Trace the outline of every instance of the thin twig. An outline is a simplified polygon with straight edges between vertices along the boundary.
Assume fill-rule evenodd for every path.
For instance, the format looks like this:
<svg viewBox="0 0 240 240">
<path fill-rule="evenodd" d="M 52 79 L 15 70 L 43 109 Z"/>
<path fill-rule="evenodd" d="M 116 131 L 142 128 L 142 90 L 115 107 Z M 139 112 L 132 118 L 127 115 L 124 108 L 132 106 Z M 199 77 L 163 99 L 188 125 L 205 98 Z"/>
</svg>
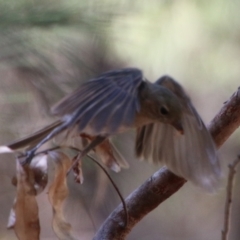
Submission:
<svg viewBox="0 0 240 240">
<path fill-rule="evenodd" d="M 240 156 L 233 161 L 234 162 L 228 165 L 229 169 L 228 180 L 226 190 L 226 199 L 225 203 L 224 220 L 224 224 L 222 232 L 222 240 L 227 240 L 228 238 L 228 234 L 230 226 L 231 207 L 233 192 L 233 183 L 237 165 L 240 161 Z"/>
<path fill-rule="evenodd" d="M 128 219 L 129 219 L 127 207 L 125 201 L 125 200 L 120 192 L 120 191 L 115 183 L 104 167 L 96 160 L 91 156 L 89 154 L 88 157 L 98 165 L 104 172 L 112 184 L 114 188 L 118 194 L 120 198 L 123 205 L 123 207 L 125 214 L 125 226 L 123 227 L 127 227 L 128 223 Z"/>
</svg>

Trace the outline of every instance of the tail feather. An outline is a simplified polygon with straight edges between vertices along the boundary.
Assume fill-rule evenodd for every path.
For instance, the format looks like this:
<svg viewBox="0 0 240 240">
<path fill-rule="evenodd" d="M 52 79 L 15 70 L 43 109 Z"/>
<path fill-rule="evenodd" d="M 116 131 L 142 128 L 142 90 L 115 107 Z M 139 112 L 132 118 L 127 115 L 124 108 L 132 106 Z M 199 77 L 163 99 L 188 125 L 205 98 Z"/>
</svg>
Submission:
<svg viewBox="0 0 240 240">
<path fill-rule="evenodd" d="M 51 131 L 62 124 L 62 122 L 63 121 L 59 120 L 36 132 L 31 135 L 21 139 L 8 144 L 6 145 L 13 150 L 17 150 L 23 148 L 30 148 L 34 146 L 47 136 Z"/>
<path fill-rule="evenodd" d="M 95 153 L 101 160 L 104 164 L 115 172 L 119 172 L 123 168 L 128 168 L 129 166 L 127 162 L 114 145 L 108 138 L 105 141 L 97 146 L 93 149 Z M 7 147 L 13 150 L 18 150 L 23 148 L 30 149 L 34 147 L 51 133 L 55 129 L 64 123 L 60 120 L 59 120 L 36 132 L 26 137 L 8 144 Z M 73 136 L 68 136 L 68 132 L 66 137 L 74 138 L 74 144 L 81 149 L 84 149 L 88 144 L 94 140 L 94 137 L 89 136 L 85 134 L 81 134 L 73 133 Z M 74 129 L 73 130 L 74 133 Z"/>
</svg>

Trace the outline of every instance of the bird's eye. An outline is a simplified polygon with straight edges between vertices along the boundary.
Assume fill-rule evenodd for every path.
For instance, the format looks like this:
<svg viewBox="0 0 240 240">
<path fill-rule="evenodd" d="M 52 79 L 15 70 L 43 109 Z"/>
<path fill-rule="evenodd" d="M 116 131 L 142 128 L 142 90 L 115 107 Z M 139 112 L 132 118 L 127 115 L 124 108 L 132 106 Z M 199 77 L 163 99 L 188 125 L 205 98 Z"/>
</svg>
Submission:
<svg viewBox="0 0 240 240">
<path fill-rule="evenodd" d="M 162 106 L 160 109 L 161 114 L 163 115 L 167 115 L 169 112 L 167 108 Z"/>
</svg>

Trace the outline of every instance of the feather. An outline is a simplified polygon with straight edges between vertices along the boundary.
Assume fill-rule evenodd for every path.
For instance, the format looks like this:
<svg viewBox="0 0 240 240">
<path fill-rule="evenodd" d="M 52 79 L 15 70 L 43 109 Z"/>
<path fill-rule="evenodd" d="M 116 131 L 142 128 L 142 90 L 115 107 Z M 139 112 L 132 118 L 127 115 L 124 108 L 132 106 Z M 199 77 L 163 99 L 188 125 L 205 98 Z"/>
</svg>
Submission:
<svg viewBox="0 0 240 240">
<path fill-rule="evenodd" d="M 189 98 L 183 89 L 179 84 L 169 77 L 166 76 L 159 79 L 156 84 L 166 87 L 174 93 L 178 98 L 182 106 L 182 122 L 184 131 L 184 135 L 177 134 L 176 130 L 171 125 L 162 123 L 155 123 L 144 126 L 137 130 L 136 145 L 136 152 L 137 156 L 142 157 L 150 161 L 164 163 L 173 173 L 193 182 L 197 185 L 202 187 L 211 192 L 215 190 L 218 186 L 221 175 L 221 172 L 215 145 L 210 134 L 196 110 L 191 103 Z"/>
</svg>

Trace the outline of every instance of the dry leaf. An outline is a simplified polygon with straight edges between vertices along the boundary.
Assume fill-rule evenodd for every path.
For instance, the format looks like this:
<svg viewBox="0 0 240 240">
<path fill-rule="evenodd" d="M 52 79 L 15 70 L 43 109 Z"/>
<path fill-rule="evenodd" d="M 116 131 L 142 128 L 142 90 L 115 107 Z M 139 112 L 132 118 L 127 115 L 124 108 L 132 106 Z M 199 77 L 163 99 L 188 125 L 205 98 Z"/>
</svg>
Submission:
<svg viewBox="0 0 240 240">
<path fill-rule="evenodd" d="M 36 191 L 34 187 L 34 175 L 32 170 L 27 166 L 22 167 L 18 160 L 16 162 L 17 168 L 16 166 L 17 174 L 17 194 L 15 203 L 12 210 L 10 214 L 10 218 L 14 219 L 14 211 L 15 213 L 15 225 L 13 220 L 10 225 L 14 227 L 15 232 L 19 240 L 38 240 L 40 233 L 40 227 L 38 215 L 38 207 L 37 202 L 35 197 L 36 195 Z"/>
<path fill-rule="evenodd" d="M 41 193 L 45 188 L 48 182 L 48 175 L 47 171 L 48 167 L 47 162 L 47 155 L 45 154 L 40 154 L 42 155 L 38 155 L 33 158 L 29 166 L 29 170 L 32 171 L 34 182 L 34 186 L 37 195 Z M 17 178 L 15 175 L 12 179 L 12 184 L 15 186 L 17 186 Z"/>
<path fill-rule="evenodd" d="M 16 203 L 16 199 L 15 197 L 12 209 L 11 208 L 8 220 L 7 228 L 10 229 L 14 228 L 14 227 L 16 220 L 16 215 L 14 207 Z"/>
<path fill-rule="evenodd" d="M 73 169 L 74 178 L 75 182 L 80 183 L 82 184 L 84 180 L 82 166 L 82 159 L 79 159 L 75 164 L 76 159 L 77 161 L 78 155 L 77 155 L 72 159 L 72 163 L 74 164 L 72 171 Z"/>
<path fill-rule="evenodd" d="M 100 157 L 101 160 L 107 167 L 116 172 L 120 172 L 121 168 L 118 163 L 113 154 L 112 147 L 109 141 L 110 140 L 107 140 L 97 146 L 96 145 L 95 151 L 96 155 Z"/>
<path fill-rule="evenodd" d="M 47 156 L 46 154 L 42 155 L 38 155 L 32 159 L 30 166 L 30 168 L 33 172 L 34 176 L 34 187 L 36 191 L 37 195 L 41 193 L 45 188 L 48 182 L 48 174 L 47 170 L 48 170 L 47 160 Z"/>
<path fill-rule="evenodd" d="M 35 196 L 43 191 L 47 184 L 48 179 L 47 172 L 47 155 L 40 155 L 33 158 L 31 164 L 27 166 L 22 167 L 17 159 L 17 165 L 16 176 L 12 180 L 13 185 L 17 187 L 17 195 L 14 201 L 14 203 L 9 215 L 8 223 L 7 228 L 14 228 L 15 232 L 19 239 L 38 239 L 40 229 L 38 217 L 38 208 Z M 26 236 L 24 235 L 26 231 Z M 31 228 L 31 231 L 28 229 Z"/>
<path fill-rule="evenodd" d="M 63 214 L 63 205 L 64 201 L 68 195 L 68 189 L 66 179 L 66 175 L 68 171 L 72 164 L 72 162 L 70 158 L 65 154 L 60 152 L 51 152 L 50 155 L 54 160 L 56 168 L 55 169 L 55 176 L 53 182 L 49 188 L 49 200 L 52 206 L 53 210 L 53 217 L 52 226 L 55 233 L 59 239 L 64 240 L 72 240 L 76 239 L 72 236 L 71 231 L 71 225 L 68 223 L 66 221 Z"/>
<path fill-rule="evenodd" d="M 107 139 L 101 143 L 94 148 L 93 150 L 103 163 L 105 165 L 112 170 L 116 172 L 118 172 L 121 170 L 121 166 L 119 164 L 118 159 L 116 159 L 116 157 L 114 153 L 115 149 L 109 139 Z M 79 146 L 76 147 L 81 147 L 81 149 L 85 148 L 86 146 L 92 142 L 92 141 L 96 138 L 84 133 L 80 135 L 80 138 L 76 138 L 78 141 L 75 140 L 75 144 L 76 142 Z M 121 157 L 120 155 L 117 155 L 117 157 L 119 156 L 119 158 Z M 120 161 L 122 162 L 126 161 L 124 160 Z"/>
</svg>

